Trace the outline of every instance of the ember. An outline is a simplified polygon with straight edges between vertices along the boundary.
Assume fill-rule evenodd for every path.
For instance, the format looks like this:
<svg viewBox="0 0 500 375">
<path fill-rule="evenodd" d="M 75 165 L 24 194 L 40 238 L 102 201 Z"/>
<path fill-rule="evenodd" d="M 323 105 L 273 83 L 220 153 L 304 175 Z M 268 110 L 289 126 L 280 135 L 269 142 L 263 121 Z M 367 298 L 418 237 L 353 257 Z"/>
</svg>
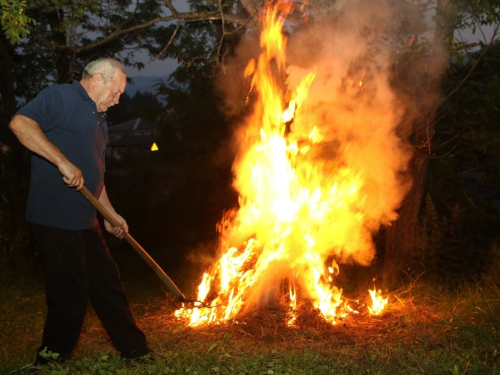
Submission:
<svg viewBox="0 0 500 375">
<path fill-rule="evenodd" d="M 295 8 L 292 2 L 279 1 L 267 4 L 260 15 L 263 28 L 260 40 L 261 55 L 247 65 L 245 76 L 251 79 L 251 92 L 246 101 L 253 107 L 253 114 L 246 120 L 240 136 L 239 152 L 233 165 L 234 185 L 239 194 L 239 209 L 228 214 L 220 223 L 219 258 L 205 274 L 199 287 L 197 299 L 215 307 L 211 309 L 190 309 L 184 307 L 176 311 L 176 317 L 190 320 L 192 326 L 234 319 L 240 313 L 265 304 L 280 296 L 289 305 L 288 326 L 295 324 L 298 300 L 307 298 L 326 321 L 335 324 L 338 319 L 357 312 L 358 306 L 352 307 L 342 295 L 343 290 L 334 284 L 339 271 L 337 261 L 369 265 L 375 254 L 372 235 L 380 226 L 396 218 L 395 210 L 405 193 L 397 175 L 404 167 L 404 154 L 394 131 L 396 117 L 388 82 L 364 69 L 356 84 L 339 87 L 327 85 L 337 63 L 336 56 L 326 55 L 326 61 L 320 61 L 309 69 L 287 65 L 285 52 L 287 41 L 283 34 L 285 18 Z M 372 314 L 380 314 L 388 300 L 374 291 Z M 368 76 L 379 93 L 368 92 Z M 363 102 L 361 92 L 372 99 Z M 287 87 L 280 83 L 286 81 Z"/>
</svg>

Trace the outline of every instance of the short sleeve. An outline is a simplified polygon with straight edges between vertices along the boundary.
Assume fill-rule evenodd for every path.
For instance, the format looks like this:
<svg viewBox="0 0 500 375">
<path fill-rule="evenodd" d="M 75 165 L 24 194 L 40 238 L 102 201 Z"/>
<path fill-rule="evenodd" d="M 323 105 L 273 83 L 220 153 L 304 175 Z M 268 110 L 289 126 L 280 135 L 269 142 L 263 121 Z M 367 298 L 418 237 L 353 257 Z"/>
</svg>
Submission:
<svg viewBox="0 0 500 375">
<path fill-rule="evenodd" d="M 29 102 L 18 111 L 17 114 L 25 116 L 37 122 L 42 131 L 46 132 L 52 129 L 58 125 L 58 115 L 61 111 L 61 103 L 62 103 L 60 94 L 52 87 L 47 87 L 40 92 L 34 99 Z"/>
</svg>

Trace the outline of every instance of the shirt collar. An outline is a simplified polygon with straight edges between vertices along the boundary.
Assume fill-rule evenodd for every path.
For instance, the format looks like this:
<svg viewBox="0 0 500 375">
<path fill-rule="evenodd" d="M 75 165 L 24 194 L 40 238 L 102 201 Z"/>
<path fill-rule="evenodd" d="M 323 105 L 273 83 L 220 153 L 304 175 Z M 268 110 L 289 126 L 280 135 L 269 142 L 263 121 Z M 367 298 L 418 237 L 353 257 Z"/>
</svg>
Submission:
<svg viewBox="0 0 500 375">
<path fill-rule="evenodd" d="M 93 101 L 90 97 L 87 92 L 78 80 L 73 80 L 72 84 L 76 89 L 78 93 L 84 101 L 87 100 L 91 100 L 93 103 Z"/>
</svg>

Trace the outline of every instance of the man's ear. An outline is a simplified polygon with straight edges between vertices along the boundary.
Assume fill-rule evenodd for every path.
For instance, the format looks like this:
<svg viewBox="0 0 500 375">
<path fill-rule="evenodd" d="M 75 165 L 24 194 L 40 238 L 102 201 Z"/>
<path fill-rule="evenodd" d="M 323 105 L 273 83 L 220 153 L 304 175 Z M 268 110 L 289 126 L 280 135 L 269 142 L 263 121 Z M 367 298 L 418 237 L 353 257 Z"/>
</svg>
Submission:
<svg viewBox="0 0 500 375">
<path fill-rule="evenodd" d="M 95 74 L 94 74 L 91 79 L 94 86 L 96 86 L 102 83 L 103 82 L 103 78 L 101 74 L 99 73 Z"/>
</svg>

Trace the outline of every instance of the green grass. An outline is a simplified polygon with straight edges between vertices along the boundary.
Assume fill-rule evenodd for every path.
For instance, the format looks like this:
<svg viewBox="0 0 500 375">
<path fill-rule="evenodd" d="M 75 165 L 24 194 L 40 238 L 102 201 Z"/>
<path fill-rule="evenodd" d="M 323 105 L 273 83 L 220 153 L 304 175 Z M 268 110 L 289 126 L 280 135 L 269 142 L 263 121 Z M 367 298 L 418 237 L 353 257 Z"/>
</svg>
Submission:
<svg viewBox="0 0 500 375">
<path fill-rule="evenodd" d="M 45 366 L 38 373 L 46 374 L 281 374 L 500 374 L 500 292 L 497 278 L 487 277 L 473 284 L 465 285 L 457 291 L 418 282 L 390 293 L 390 305 L 387 312 L 379 317 L 351 316 L 334 326 L 327 323 L 305 302 L 299 309 L 298 327 L 290 328 L 282 321 L 286 310 L 284 306 L 270 306 L 246 314 L 239 321 L 217 326 L 193 328 L 175 319 L 172 313 L 176 305 L 170 296 L 164 293 L 156 280 L 148 278 L 127 277 L 126 271 L 122 272 L 134 314 L 140 327 L 146 332 L 152 348 L 168 357 L 167 361 L 143 365 L 129 364 L 119 358 L 93 311 L 89 308 L 79 343 L 70 360 L 61 366 Z M 28 280 L 24 277 L 4 279 L 0 288 L 0 374 L 27 373 L 40 341 L 44 317 L 44 301 L 43 278 L 39 275 Z"/>
</svg>

